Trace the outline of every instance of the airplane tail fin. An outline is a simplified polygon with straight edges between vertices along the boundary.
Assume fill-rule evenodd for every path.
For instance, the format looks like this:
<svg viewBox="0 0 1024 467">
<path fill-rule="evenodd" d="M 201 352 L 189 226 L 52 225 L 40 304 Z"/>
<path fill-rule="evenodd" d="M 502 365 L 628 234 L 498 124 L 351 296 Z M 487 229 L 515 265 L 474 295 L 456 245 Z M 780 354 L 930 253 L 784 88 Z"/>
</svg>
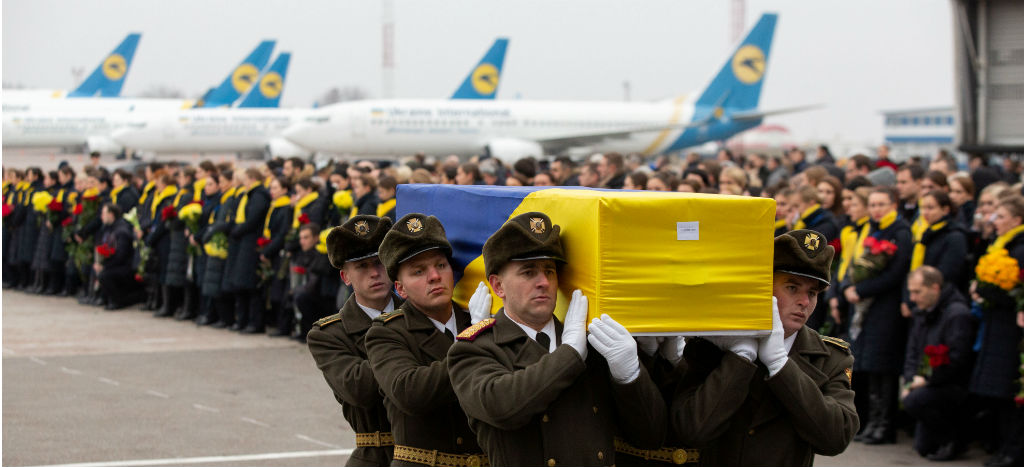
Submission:
<svg viewBox="0 0 1024 467">
<path fill-rule="evenodd" d="M 256 84 L 262 69 L 266 66 L 275 45 L 275 40 L 264 40 L 225 78 L 223 82 L 203 99 L 202 107 L 214 107 L 229 106 Z"/>
<path fill-rule="evenodd" d="M 76 89 L 69 93 L 67 97 L 93 97 L 97 95 L 101 97 L 115 97 L 119 96 L 126 76 L 128 72 L 141 35 L 137 33 L 131 33 L 126 37 Z"/>
<path fill-rule="evenodd" d="M 763 82 L 767 69 L 773 36 L 778 16 L 774 14 L 763 14 L 698 99 L 696 107 L 705 107 L 728 108 L 732 110 L 743 110 L 757 108 Z"/>
<path fill-rule="evenodd" d="M 456 99 L 494 99 L 497 92 L 508 42 L 508 38 L 498 38 L 480 61 L 469 74 L 451 98 Z"/>
<path fill-rule="evenodd" d="M 257 85 L 253 86 L 237 106 L 241 108 L 252 107 L 279 107 L 281 94 L 283 93 L 285 79 L 290 60 L 290 52 L 281 52 L 270 67 L 261 75 Z"/>
</svg>

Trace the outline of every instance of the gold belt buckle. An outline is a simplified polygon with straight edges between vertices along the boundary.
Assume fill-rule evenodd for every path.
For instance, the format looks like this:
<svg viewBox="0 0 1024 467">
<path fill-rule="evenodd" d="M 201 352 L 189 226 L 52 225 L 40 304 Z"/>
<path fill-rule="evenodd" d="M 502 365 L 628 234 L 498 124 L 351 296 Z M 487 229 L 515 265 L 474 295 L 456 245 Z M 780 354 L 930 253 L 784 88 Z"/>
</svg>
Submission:
<svg viewBox="0 0 1024 467">
<path fill-rule="evenodd" d="M 481 461 L 480 456 L 476 455 L 469 455 L 466 461 L 468 467 L 481 467 Z"/>
</svg>

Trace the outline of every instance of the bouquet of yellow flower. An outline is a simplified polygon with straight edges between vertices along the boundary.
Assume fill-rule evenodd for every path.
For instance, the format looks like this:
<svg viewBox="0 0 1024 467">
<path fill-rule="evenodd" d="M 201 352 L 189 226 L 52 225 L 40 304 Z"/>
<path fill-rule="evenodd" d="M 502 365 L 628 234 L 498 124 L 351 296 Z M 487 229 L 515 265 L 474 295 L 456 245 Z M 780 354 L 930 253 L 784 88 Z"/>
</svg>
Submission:
<svg viewBox="0 0 1024 467">
<path fill-rule="evenodd" d="M 228 255 L 227 246 L 227 235 L 223 232 L 217 232 L 213 236 L 210 241 L 204 244 L 204 252 L 210 257 L 222 259 L 226 259 Z"/>
<path fill-rule="evenodd" d="M 199 231 L 199 225 L 202 214 L 203 205 L 201 201 L 194 201 L 180 208 L 178 214 L 178 218 L 184 222 L 189 232 L 194 235 Z M 197 247 L 189 243 L 187 250 L 190 256 L 196 256 L 200 253 Z"/>
<path fill-rule="evenodd" d="M 1006 302 L 1006 295 L 1014 301 L 1018 310 L 1024 305 L 1024 272 L 1017 260 L 1009 255 L 1006 249 L 995 249 L 980 258 L 976 267 L 977 291 L 985 300 L 986 307 L 989 302 L 996 301 Z"/>
<path fill-rule="evenodd" d="M 49 209 L 49 205 L 53 200 L 53 196 L 49 192 L 43 191 L 34 192 L 31 198 L 31 202 L 35 211 L 42 213 L 47 213 Z"/>
</svg>

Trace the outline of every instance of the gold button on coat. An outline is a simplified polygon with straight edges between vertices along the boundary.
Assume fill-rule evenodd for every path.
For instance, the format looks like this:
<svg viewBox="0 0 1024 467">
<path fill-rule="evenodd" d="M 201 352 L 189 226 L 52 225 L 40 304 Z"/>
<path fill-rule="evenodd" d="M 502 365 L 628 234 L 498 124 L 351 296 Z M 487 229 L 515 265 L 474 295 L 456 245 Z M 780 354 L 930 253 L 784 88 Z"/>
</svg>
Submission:
<svg viewBox="0 0 1024 467">
<path fill-rule="evenodd" d="M 604 455 L 602 451 L 598 451 L 597 456 L 597 457 L 599 460 L 603 460 L 604 459 Z"/>
<path fill-rule="evenodd" d="M 547 462 L 547 465 L 550 467 L 554 467 L 556 466 L 556 462 L 554 458 L 550 458 Z"/>
<path fill-rule="evenodd" d="M 546 423 L 549 422 L 549 418 L 547 414 L 544 414 L 542 418 L 542 422 Z"/>
</svg>

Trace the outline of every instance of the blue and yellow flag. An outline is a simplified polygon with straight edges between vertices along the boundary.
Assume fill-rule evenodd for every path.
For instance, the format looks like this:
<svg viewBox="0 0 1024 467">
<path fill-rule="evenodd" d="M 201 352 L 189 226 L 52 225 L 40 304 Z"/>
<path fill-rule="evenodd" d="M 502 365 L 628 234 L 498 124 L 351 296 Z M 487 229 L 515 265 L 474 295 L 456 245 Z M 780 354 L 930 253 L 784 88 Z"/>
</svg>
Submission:
<svg viewBox="0 0 1024 467">
<path fill-rule="evenodd" d="M 635 334 L 705 334 L 712 332 L 743 335 L 771 329 L 774 199 L 679 193 L 561 188 L 434 185 L 402 185 L 398 187 L 397 216 L 415 212 L 437 216 L 444 226 L 452 249 L 456 284 L 454 300 L 464 307 L 480 281 L 485 281 L 482 248 L 488 237 L 510 218 L 529 211 L 545 212 L 560 227 L 567 263 L 560 271 L 557 316 L 563 316 L 572 290 L 579 288 L 589 298 L 591 318 L 607 313 Z M 492 302 L 495 311 L 501 307 L 502 301 L 494 295 Z"/>
</svg>

